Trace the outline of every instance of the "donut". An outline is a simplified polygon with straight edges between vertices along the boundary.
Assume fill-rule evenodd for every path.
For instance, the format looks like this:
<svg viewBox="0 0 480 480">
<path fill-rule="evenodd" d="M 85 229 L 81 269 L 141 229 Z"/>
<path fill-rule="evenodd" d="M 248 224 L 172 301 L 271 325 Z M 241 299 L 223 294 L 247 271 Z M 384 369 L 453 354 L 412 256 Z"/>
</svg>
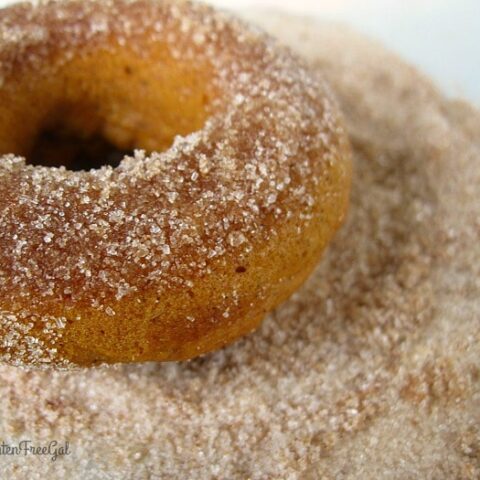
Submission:
<svg viewBox="0 0 480 480">
<path fill-rule="evenodd" d="M 222 347 L 258 328 L 265 315 L 290 296 L 308 277 L 343 219 L 347 210 L 351 173 L 350 149 L 342 120 L 328 87 L 309 65 L 261 31 L 225 13 L 200 4 L 170 0 L 111 0 L 105 1 L 55 0 L 32 3 L 22 3 L 0 10 L 0 360 L 11 365 L 62 369 L 113 363 L 185 360 Z"/>
</svg>

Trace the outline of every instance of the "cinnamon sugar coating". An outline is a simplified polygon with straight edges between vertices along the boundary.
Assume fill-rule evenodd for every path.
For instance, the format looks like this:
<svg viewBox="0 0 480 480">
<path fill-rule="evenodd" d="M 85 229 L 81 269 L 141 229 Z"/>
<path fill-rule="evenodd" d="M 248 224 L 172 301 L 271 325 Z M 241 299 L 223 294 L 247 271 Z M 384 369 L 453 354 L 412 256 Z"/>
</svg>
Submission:
<svg viewBox="0 0 480 480">
<path fill-rule="evenodd" d="M 350 180 L 349 151 L 343 128 L 324 82 L 306 64 L 263 33 L 231 17 L 202 5 L 169 1 L 55 1 L 18 5 L 0 11 L 0 297 L 0 358 L 15 365 L 68 367 L 72 365 L 188 358 L 222 346 L 256 327 L 266 312 L 288 297 L 310 272 L 345 214 Z M 45 126 L 61 124 L 86 136 L 98 133 L 120 148 L 136 149 L 115 168 L 107 166 L 88 171 L 30 165 L 27 160 L 36 137 Z"/>
</svg>

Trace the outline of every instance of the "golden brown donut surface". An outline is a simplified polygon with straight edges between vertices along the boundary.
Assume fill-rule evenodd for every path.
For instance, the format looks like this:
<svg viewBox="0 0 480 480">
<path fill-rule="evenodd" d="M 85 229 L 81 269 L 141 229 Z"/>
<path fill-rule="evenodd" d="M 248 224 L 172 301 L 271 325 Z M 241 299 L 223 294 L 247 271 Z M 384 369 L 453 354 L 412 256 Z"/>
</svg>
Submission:
<svg viewBox="0 0 480 480">
<path fill-rule="evenodd" d="M 0 360 L 17 365 L 64 367 L 105 363 L 187 359 L 218 348 L 255 329 L 267 312 L 285 299 L 305 280 L 345 215 L 351 174 L 349 150 L 344 131 L 325 84 L 298 58 L 256 29 L 203 5 L 170 1 L 74 1 L 21 4 L 0 10 Z M 99 136 L 120 150 L 136 150 L 115 168 L 106 165 L 90 170 L 70 171 L 68 148 L 47 149 L 41 166 L 30 164 L 40 138 L 47 129 L 86 140 Z"/>
</svg>

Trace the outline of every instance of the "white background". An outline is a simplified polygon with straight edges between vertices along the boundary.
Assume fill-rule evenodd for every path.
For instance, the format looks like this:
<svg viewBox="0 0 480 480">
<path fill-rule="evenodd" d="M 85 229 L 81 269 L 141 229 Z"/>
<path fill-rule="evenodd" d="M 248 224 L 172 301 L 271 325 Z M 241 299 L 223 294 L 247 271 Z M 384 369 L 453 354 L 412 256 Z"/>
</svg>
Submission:
<svg viewBox="0 0 480 480">
<path fill-rule="evenodd" d="M 379 39 L 427 72 L 450 94 L 468 98 L 480 106 L 480 0 L 209 0 L 211 3 L 233 9 L 270 7 L 298 14 L 345 22 Z M 0 0 L 0 6 L 13 2 L 10 0 Z"/>
</svg>

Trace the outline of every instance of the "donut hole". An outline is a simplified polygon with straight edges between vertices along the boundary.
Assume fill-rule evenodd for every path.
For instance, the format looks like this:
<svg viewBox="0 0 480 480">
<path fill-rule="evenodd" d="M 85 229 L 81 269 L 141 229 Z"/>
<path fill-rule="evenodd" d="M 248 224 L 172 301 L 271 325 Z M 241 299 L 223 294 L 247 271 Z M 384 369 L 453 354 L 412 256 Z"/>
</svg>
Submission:
<svg viewBox="0 0 480 480">
<path fill-rule="evenodd" d="M 144 150 L 148 153 L 168 151 L 177 135 L 186 135 L 202 129 L 212 110 L 213 100 L 220 95 L 211 85 L 212 69 L 208 65 L 185 63 L 171 57 L 163 45 L 159 44 L 144 46 L 143 55 L 115 46 L 83 52 L 57 69 L 54 74 L 29 72 L 15 82 L 0 89 L 0 104 L 5 115 L 0 120 L 0 154 L 14 154 L 24 156 L 28 164 L 67 168 L 74 171 L 97 169 L 107 165 L 116 167 L 126 155 L 132 154 L 135 149 Z"/>
<path fill-rule="evenodd" d="M 27 157 L 27 163 L 35 166 L 64 167 L 73 171 L 86 171 L 106 166 L 117 167 L 125 156 L 133 154 L 133 149 L 120 149 L 104 137 L 97 133 L 87 136 L 83 136 L 77 132 L 57 126 L 43 129 L 39 134 Z"/>
<path fill-rule="evenodd" d="M 63 167 L 73 171 L 86 171 L 107 166 L 117 167 L 125 156 L 133 154 L 133 149 L 137 147 L 132 138 L 124 137 L 109 138 L 104 131 L 109 128 L 109 124 L 102 115 L 98 104 L 93 101 L 72 101 L 68 99 L 62 99 L 48 108 L 47 112 L 40 121 L 37 130 L 26 151 L 26 159 L 28 164 L 52 167 Z"/>
</svg>

